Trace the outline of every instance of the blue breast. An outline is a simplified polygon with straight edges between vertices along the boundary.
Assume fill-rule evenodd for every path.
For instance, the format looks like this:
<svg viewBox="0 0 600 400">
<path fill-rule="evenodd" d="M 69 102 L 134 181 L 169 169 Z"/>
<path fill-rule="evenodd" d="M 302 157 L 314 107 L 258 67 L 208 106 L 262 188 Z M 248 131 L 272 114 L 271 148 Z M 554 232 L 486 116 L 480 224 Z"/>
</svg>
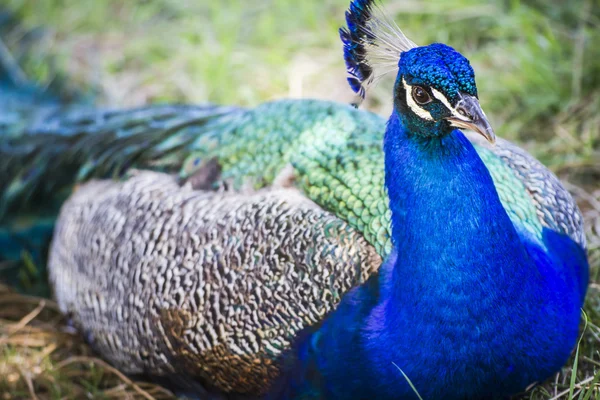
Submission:
<svg viewBox="0 0 600 400">
<path fill-rule="evenodd" d="M 468 140 L 458 130 L 436 143 L 422 143 L 408 135 L 397 118 L 391 118 L 386 135 L 386 184 L 390 200 L 394 252 L 369 282 L 347 294 L 338 308 L 321 326 L 306 334 L 296 348 L 296 360 L 284 379 L 291 381 L 283 398 L 303 397 L 403 399 L 417 398 L 408 379 L 424 399 L 502 398 L 525 389 L 530 383 L 547 379 L 567 361 L 578 335 L 578 323 L 587 280 L 587 261 L 583 249 L 566 236 L 544 228 L 541 241 L 515 228 L 501 203 L 489 173 Z"/>
</svg>

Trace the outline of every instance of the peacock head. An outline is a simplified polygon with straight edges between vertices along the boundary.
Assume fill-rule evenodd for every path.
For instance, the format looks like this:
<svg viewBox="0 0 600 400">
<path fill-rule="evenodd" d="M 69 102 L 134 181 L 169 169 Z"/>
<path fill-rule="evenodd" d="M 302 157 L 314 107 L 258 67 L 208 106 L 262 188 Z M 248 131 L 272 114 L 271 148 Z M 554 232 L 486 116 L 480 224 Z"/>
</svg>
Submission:
<svg viewBox="0 0 600 400">
<path fill-rule="evenodd" d="M 394 89 L 394 109 L 403 125 L 413 134 L 424 137 L 443 137 L 457 128 L 473 130 L 493 143 L 495 139 L 494 133 L 478 101 L 474 72 L 468 60 L 454 49 L 444 44 L 436 43 L 420 47 L 416 45 L 404 35 L 393 21 L 389 19 L 374 0 L 353 0 L 346 14 L 347 27 L 340 29 L 340 35 L 344 45 L 344 55 L 349 75 L 348 81 L 352 89 L 363 99 L 369 86 L 376 82 L 380 77 L 392 71 L 398 71 Z"/>
</svg>

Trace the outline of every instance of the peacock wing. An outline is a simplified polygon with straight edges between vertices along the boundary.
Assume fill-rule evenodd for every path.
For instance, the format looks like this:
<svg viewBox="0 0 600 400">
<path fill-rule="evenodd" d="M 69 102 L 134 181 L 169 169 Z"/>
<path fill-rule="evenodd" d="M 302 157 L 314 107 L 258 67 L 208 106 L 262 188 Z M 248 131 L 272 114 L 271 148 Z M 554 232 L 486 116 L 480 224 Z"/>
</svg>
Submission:
<svg viewBox="0 0 600 400">
<path fill-rule="evenodd" d="M 546 228 L 567 236 L 581 247 L 585 249 L 585 235 L 582 215 L 571 195 L 564 187 L 556 176 L 526 151 L 506 140 L 498 139 L 495 146 L 475 145 L 478 153 L 490 171 L 500 198 L 507 212 L 515 224 L 519 225 L 539 239 L 542 237 L 542 229 Z"/>
<path fill-rule="evenodd" d="M 133 173 L 125 182 L 93 181 L 80 187 L 65 204 L 58 220 L 49 261 L 49 274 L 58 304 L 99 352 L 125 372 L 163 374 L 186 371 L 193 378 L 228 392 L 260 393 L 279 372 L 277 360 L 302 328 L 319 323 L 339 302 L 345 292 L 366 280 L 380 266 L 381 258 L 357 230 L 308 199 L 295 188 L 274 188 L 255 191 L 197 191 L 170 175 L 147 171 Z"/>
<path fill-rule="evenodd" d="M 364 234 L 368 242 L 375 246 L 381 255 L 387 254 L 391 248 L 389 236 L 389 213 L 384 183 L 384 172 L 382 144 L 385 127 L 385 120 L 374 114 L 356 109 L 348 105 L 316 100 L 285 100 L 264 104 L 246 112 L 237 122 L 235 127 L 217 136 L 203 136 L 191 145 L 191 155 L 183 164 L 181 177 L 193 177 L 198 170 L 203 171 L 205 160 L 217 159 L 221 167 L 221 184 L 238 188 L 244 187 L 259 188 L 282 184 L 297 187 L 309 198 L 348 223 Z"/>
</svg>

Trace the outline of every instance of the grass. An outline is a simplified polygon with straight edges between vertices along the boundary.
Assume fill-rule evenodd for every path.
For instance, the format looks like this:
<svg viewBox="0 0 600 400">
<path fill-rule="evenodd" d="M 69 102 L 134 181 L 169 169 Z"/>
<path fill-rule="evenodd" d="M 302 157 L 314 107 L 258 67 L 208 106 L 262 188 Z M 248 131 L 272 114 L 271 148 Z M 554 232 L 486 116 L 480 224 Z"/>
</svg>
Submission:
<svg viewBox="0 0 600 400">
<path fill-rule="evenodd" d="M 24 398 L 41 399 L 76 399 L 87 398 L 110 399 L 170 399 L 175 398 L 172 393 L 159 386 L 143 382 L 134 382 L 93 354 L 74 330 L 66 327 L 56 304 L 52 300 L 25 296 L 14 292 L 9 288 L 0 284 L 0 399 L 20 399 Z"/>
<path fill-rule="evenodd" d="M 348 102 L 354 98 L 346 84 L 337 29 L 342 23 L 347 0 L 177 1 L 159 0 L 131 1 L 4 0 L 23 22 L 25 29 L 16 29 L 3 38 L 28 76 L 49 86 L 85 87 L 98 102 L 115 106 L 131 106 L 151 102 L 210 102 L 251 106 L 273 99 L 287 97 L 316 97 Z M 408 36 L 420 44 L 441 41 L 454 46 L 471 60 L 477 73 L 481 101 L 498 135 L 518 142 L 558 174 L 576 198 L 585 216 L 592 281 L 584 310 L 589 320 L 575 355 L 558 376 L 523 395 L 522 399 L 583 399 L 600 398 L 600 75 L 600 5 L 597 0 L 545 1 L 492 0 L 483 4 L 474 0 L 389 0 L 384 3 Z M 67 398 L 95 397 L 147 398 L 124 377 L 97 359 L 75 334 L 68 332 L 50 300 L 39 310 L 39 299 L 18 296 L 7 288 L 0 289 L 0 304 L 14 304 L 10 307 L 0 307 L 0 392 L 8 393 L 3 398 Z M 385 80 L 369 94 L 365 107 L 386 115 L 391 109 L 391 81 Z M 137 388 L 158 399 L 169 395 L 157 388 L 140 383 Z M 32 35 L 32 48 L 21 55 L 15 44 Z"/>
</svg>

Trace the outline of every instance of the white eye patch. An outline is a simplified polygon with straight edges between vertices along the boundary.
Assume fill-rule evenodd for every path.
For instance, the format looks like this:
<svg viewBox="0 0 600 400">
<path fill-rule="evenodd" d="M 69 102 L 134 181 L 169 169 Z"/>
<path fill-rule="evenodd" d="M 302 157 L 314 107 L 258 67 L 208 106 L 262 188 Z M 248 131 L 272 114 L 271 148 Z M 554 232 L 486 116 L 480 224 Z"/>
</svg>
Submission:
<svg viewBox="0 0 600 400">
<path fill-rule="evenodd" d="M 435 88 L 431 88 L 433 96 L 437 99 L 451 112 L 452 116 L 466 122 L 470 122 L 470 118 L 462 114 L 457 110 L 464 100 L 462 95 L 459 92 L 459 100 L 456 107 L 452 106 L 447 97 Z M 434 120 L 430 112 L 426 110 L 415 102 L 412 96 L 412 85 L 407 84 L 403 77 L 402 82 L 405 89 L 407 104 L 413 112 L 423 119 L 432 121 Z"/>
<path fill-rule="evenodd" d="M 406 98 L 407 104 L 413 112 L 421 118 L 427 120 L 432 121 L 434 120 L 429 111 L 426 110 L 417 104 L 414 100 L 412 96 L 412 85 L 407 84 L 403 76 L 402 81 L 406 94 Z"/>
</svg>

